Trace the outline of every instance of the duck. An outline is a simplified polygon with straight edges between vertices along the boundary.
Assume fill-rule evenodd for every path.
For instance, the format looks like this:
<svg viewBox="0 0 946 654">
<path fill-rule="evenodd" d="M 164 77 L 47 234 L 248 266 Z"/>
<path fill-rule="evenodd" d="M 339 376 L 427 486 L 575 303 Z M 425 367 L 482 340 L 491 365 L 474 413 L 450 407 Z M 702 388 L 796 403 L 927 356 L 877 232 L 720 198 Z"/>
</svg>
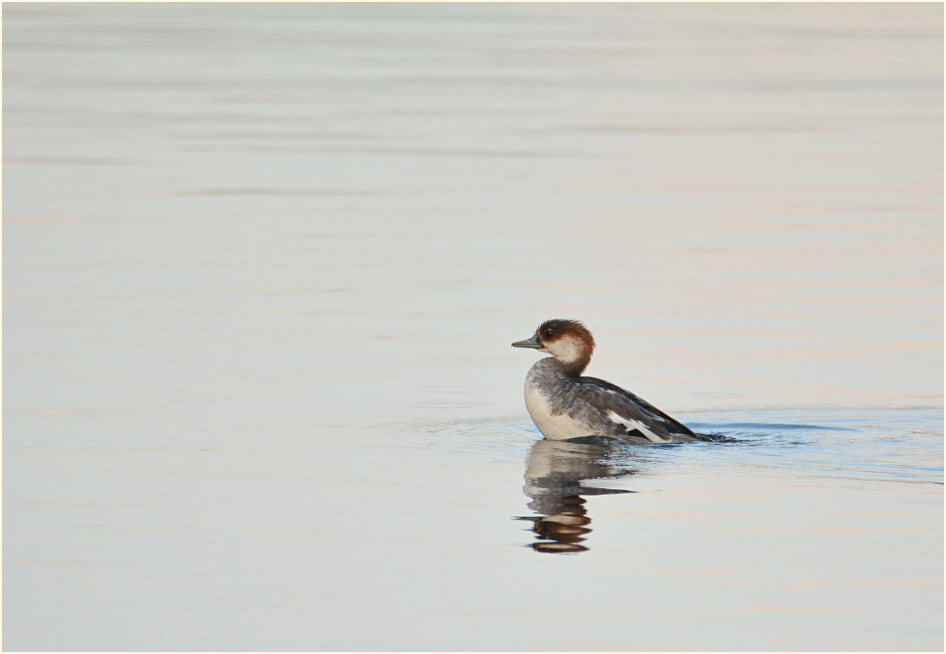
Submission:
<svg viewBox="0 0 946 654">
<path fill-rule="evenodd" d="M 541 323 L 530 338 L 512 343 L 512 347 L 533 349 L 552 355 L 538 360 L 526 374 L 524 393 L 526 407 L 536 427 L 549 440 L 576 440 L 594 437 L 608 437 L 643 445 L 677 443 L 715 440 L 710 436 L 697 433 L 638 396 L 610 382 L 582 374 L 589 364 L 595 347 L 594 337 L 581 321 L 567 319 L 551 319 Z"/>
</svg>

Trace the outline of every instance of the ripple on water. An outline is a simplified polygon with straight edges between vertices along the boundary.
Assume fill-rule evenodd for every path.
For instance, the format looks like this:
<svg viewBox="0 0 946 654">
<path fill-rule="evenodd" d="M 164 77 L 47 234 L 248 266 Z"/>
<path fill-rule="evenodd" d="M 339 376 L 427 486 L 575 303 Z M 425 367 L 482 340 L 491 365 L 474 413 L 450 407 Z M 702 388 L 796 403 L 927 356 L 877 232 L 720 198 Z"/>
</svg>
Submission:
<svg viewBox="0 0 946 654">
<path fill-rule="evenodd" d="M 943 484 L 942 412 L 938 409 L 866 412 L 853 410 L 823 412 L 783 411 L 753 411 L 734 416 L 731 412 L 720 414 L 702 413 L 683 420 L 697 431 L 732 437 L 735 442 L 652 446 L 613 444 L 604 456 L 610 461 L 621 458 L 651 467 L 671 463 L 697 472 L 700 467 L 712 468 L 712 474 L 763 472 L 770 475 L 889 482 Z M 399 430 L 447 456 L 459 457 L 472 456 L 506 461 L 522 459 L 530 445 L 543 437 L 532 424 L 517 417 L 502 416 L 478 420 L 443 421 L 436 420 L 400 425 Z"/>
<path fill-rule="evenodd" d="M 593 524 L 587 505 L 591 496 L 634 493 L 642 475 L 670 479 L 695 478 L 733 479 L 734 475 L 768 478 L 804 478 L 827 482 L 838 488 L 854 482 L 861 486 L 894 483 L 943 485 L 943 445 L 940 412 L 927 412 L 903 412 L 867 416 L 857 411 L 814 417 L 808 415 L 768 413 L 723 422 L 708 414 L 687 422 L 698 431 L 731 436 L 732 442 L 676 444 L 644 446 L 591 437 L 575 442 L 545 441 L 531 425 L 500 420 L 442 426 L 430 432 L 471 439 L 493 453 L 501 448 L 518 451 L 524 439 L 532 440 L 524 458 L 524 493 L 534 514 L 513 516 L 531 524 L 534 540 L 526 546 L 542 553 L 575 554 L 588 550 Z M 453 441 L 448 448 L 459 455 L 461 449 Z M 756 488 L 756 481 L 749 481 L 749 488 Z M 745 489 L 744 481 L 735 484 Z"/>
<path fill-rule="evenodd" d="M 847 410 L 812 416 L 795 412 L 772 417 L 772 421 L 693 422 L 695 428 L 719 431 L 735 437 L 740 442 L 724 449 L 701 451 L 699 457 L 713 460 L 714 465 L 725 463 L 737 469 L 765 469 L 774 473 L 803 477 L 824 477 L 848 480 L 943 484 L 942 412 L 938 410 L 916 410 L 869 412 Z"/>
</svg>

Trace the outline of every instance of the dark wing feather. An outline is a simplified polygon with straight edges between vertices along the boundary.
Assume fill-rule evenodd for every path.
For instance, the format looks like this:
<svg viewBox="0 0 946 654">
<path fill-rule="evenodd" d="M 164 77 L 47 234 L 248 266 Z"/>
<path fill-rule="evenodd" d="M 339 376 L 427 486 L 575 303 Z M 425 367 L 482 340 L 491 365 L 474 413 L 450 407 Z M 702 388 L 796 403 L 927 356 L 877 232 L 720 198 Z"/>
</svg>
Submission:
<svg viewBox="0 0 946 654">
<path fill-rule="evenodd" d="M 641 421 L 652 431 L 661 438 L 670 439 L 672 435 L 696 437 L 691 430 L 668 415 L 641 398 L 630 392 L 606 381 L 592 377 L 581 377 L 578 381 L 582 385 L 582 395 L 592 394 L 595 398 L 594 402 L 596 406 L 602 407 L 607 411 L 613 411 L 625 419 Z"/>
</svg>

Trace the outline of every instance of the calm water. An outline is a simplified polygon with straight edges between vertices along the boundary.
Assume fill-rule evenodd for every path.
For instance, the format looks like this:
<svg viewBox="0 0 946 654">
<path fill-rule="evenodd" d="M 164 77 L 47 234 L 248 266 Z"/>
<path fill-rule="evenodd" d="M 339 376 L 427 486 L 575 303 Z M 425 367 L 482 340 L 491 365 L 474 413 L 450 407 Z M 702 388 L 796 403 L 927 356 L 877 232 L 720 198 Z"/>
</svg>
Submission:
<svg viewBox="0 0 946 654">
<path fill-rule="evenodd" d="M 152 5 L 3 5 L 3 643 L 5 650 L 746 650 L 939 650 L 943 649 L 943 6 L 938 4 L 538 5 Z M 730 434 L 739 442 L 641 448 L 543 442 L 524 411 L 520 385 L 536 354 L 509 348 L 549 317 L 583 318 L 600 342 L 589 372 L 627 387 L 697 429 Z"/>
</svg>

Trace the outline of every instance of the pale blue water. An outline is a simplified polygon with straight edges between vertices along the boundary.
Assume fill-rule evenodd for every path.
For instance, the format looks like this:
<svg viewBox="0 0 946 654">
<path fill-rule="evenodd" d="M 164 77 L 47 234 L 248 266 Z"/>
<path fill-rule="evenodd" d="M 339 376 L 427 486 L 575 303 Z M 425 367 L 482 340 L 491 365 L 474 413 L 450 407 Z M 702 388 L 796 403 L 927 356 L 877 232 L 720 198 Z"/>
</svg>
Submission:
<svg viewBox="0 0 946 654">
<path fill-rule="evenodd" d="M 935 4 L 803 4 L 414 5 L 6 4 L 3 8 L 3 647 L 7 650 L 939 650 L 943 648 L 943 7 Z M 589 373 L 630 389 L 697 430 L 729 434 L 736 442 L 641 448 L 543 442 L 523 406 L 522 381 L 536 354 L 510 348 L 550 316 L 584 319 L 599 342 Z"/>
<path fill-rule="evenodd" d="M 792 412 L 746 412 L 739 419 L 758 422 L 690 422 L 698 429 L 731 437 L 731 442 L 642 448 L 608 441 L 580 445 L 538 441 L 530 448 L 529 461 L 538 472 L 531 474 L 527 465 L 527 494 L 537 502 L 529 506 L 546 522 L 558 523 L 557 514 L 583 517 L 578 533 L 566 518 L 563 534 L 553 528 L 551 534 L 537 531 L 536 549 L 553 553 L 589 551 L 592 543 L 589 510 L 597 504 L 592 498 L 599 494 L 636 492 L 642 475 L 648 478 L 642 492 L 659 491 L 683 478 L 724 478 L 731 491 L 764 477 L 768 483 L 796 484 L 802 488 L 825 483 L 854 491 L 873 512 L 876 508 L 867 491 L 880 489 L 884 485 L 917 484 L 936 495 L 943 482 L 941 430 L 942 416 L 938 411 L 897 412 L 898 427 L 890 427 L 889 415 L 872 415 L 866 411 L 835 411 L 826 415 Z M 784 545 L 790 545 L 798 535 L 786 530 Z M 821 424 L 791 422 L 818 417 Z M 623 498 L 629 505 L 645 499 Z"/>
</svg>

